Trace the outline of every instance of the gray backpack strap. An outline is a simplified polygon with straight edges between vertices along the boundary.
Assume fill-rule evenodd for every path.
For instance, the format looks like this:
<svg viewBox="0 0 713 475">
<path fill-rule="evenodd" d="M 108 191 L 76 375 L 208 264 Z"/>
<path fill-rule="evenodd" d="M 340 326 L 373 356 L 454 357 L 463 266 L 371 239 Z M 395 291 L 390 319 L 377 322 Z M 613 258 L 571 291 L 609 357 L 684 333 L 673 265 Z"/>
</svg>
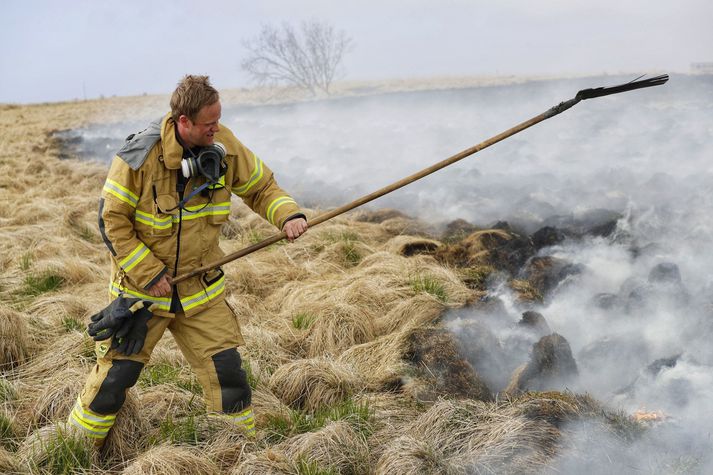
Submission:
<svg viewBox="0 0 713 475">
<path fill-rule="evenodd" d="M 151 122 L 147 128 L 140 132 L 130 135 L 124 145 L 116 154 L 134 170 L 138 170 L 145 161 L 151 149 L 160 139 L 160 133 L 161 117 L 158 120 Z"/>
</svg>

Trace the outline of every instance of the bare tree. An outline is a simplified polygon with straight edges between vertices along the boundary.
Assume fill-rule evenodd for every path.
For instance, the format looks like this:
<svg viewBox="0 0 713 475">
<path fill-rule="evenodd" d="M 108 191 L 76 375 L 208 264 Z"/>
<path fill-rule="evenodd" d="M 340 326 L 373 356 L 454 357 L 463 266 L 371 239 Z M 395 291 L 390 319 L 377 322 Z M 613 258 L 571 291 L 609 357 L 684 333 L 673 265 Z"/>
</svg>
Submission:
<svg viewBox="0 0 713 475">
<path fill-rule="evenodd" d="M 265 25 L 257 37 L 243 42 L 249 53 L 240 65 L 257 84 L 290 84 L 308 90 L 314 94 L 320 89 L 329 95 L 329 88 L 338 73 L 339 67 L 346 53 L 351 49 L 352 41 L 343 31 L 336 31 L 331 24 L 314 20 L 302 23 L 298 32 L 290 24 L 284 23 L 279 27 Z"/>
</svg>

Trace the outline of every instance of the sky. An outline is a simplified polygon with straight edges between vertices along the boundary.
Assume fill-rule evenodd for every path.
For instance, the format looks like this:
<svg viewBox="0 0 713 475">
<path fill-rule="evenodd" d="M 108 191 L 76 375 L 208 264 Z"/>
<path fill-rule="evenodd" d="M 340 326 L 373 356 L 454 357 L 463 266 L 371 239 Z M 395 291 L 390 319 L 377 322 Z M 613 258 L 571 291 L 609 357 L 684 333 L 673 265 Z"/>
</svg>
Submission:
<svg viewBox="0 0 713 475">
<path fill-rule="evenodd" d="M 219 0 L 203 3 L 181 0 L 167 1 L 28 0 L 21 2 L 4 0 L 0 41 L 0 102 L 25 103 L 93 98 L 103 96 L 169 93 L 183 74 L 208 74 L 219 89 L 251 86 L 250 78 L 239 67 L 245 54 L 244 41 L 256 35 L 264 24 L 296 23 L 312 19 L 326 21 L 347 33 L 354 45 L 344 62 L 344 79 L 358 80 L 461 75 L 542 75 L 615 73 L 636 71 L 688 72 L 691 62 L 713 61 L 713 2 L 706 0 L 685 0 L 674 2 L 655 0 L 602 0 L 597 2 L 574 0 L 525 1 L 521 0 L 388 0 L 351 2 L 328 0 L 265 0 L 260 2 Z"/>
</svg>

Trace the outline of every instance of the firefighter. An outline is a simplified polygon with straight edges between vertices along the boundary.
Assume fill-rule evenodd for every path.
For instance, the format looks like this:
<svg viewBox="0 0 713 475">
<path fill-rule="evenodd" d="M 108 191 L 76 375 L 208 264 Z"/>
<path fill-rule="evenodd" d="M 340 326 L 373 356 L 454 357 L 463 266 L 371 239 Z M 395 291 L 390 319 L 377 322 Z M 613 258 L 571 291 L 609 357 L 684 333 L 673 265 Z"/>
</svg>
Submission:
<svg viewBox="0 0 713 475">
<path fill-rule="evenodd" d="M 236 194 L 254 211 L 284 232 L 291 241 L 306 231 L 307 223 L 296 202 L 278 186 L 270 169 L 222 124 L 219 94 L 210 84 L 207 76 L 187 76 L 179 83 L 170 100 L 171 112 L 153 122 L 143 131 L 128 137 L 125 144 L 113 159 L 99 202 L 99 227 L 112 261 L 110 293 L 114 299 L 111 305 L 92 317 L 88 332 L 95 339 L 97 360 L 69 417 L 69 422 L 94 439 L 101 446 L 125 400 L 127 390 L 135 384 L 154 347 L 168 328 L 202 385 L 208 412 L 230 419 L 253 437 L 255 432 L 250 389 L 237 347 L 244 344 L 238 321 L 225 302 L 225 278 L 220 268 L 173 285 L 171 278 L 217 260 L 224 255 L 218 244 L 221 226 L 229 220 L 232 193 Z"/>
</svg>

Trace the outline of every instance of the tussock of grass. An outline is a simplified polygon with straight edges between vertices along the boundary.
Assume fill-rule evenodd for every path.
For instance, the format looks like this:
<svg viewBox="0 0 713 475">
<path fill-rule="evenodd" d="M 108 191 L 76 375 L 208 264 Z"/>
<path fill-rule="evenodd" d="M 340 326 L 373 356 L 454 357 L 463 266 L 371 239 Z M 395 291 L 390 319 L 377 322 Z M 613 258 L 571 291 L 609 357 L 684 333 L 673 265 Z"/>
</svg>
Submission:
<svg viewBox="0 0 713 475">
<path fill-rule="evenodd" d="M 353 346 L 338 357 L 339 362 L 347 365 L 355 371 L 355 377 L 368 388 L 374 390 L 382 390 L 386 388 L 392 388 L 400 383 L 401 377 L 407 367 L 402 358 L 408 350 L 408 339 L 411 329 L 406 329 L 378 338 L 371 342 Z"/>
<path fill-rule="evenodd" d="M 395 467 L 400 463 L 411 466 L 417 465 L 418 459 L 414 454 L 422 453 L 428 466 L 417 469 L 428 469 L 435 465 L 439 467 L 457 467 L 467 473 L 512 473 L 543 468 L 554 451 L 554 445 L 559 433 L 556 428 L 544 422 L 530 419 L 521 414 L 515 406 L 498 407 L 492 404 L 465 400 L 461 401 L 439 401 L 418 419 L 405 428 L 404 435 L 389 446 L 381 456 L 377 465 L 377 472 L 385 471 L 389 467 Z M 404 473 L 425 473 L 416 471 Z"/>
<path fill-rule="evenodd" d="M 139 394 L 140 405 L 143 409 L 142 412 L 150 424 L 155 427 L 160 426 L 163 421 L 169 417 L 177 419 L 185 417 L 191 414 L 196 414 L 204 412 L 205 408 L 203 398 L 187 390 L 179 388 L 172 384 L 161 384 L 148 387 L 142 390 Z"/>
<path fill-rule="evenodd" d="M 342 227 L 335 228 L 322 232 L 319 236 L 322 240 L 330 244 L 340 242 L 352 242 L 361 240 L 358 234 Z"/>
<path fill-rule="evenodd" d="M 380 458 L 376 467 L 376 473 L 411 475 L 460 473 L 452 466 L 442 456 L 436 447 L 438 442 L 420 439 L 407 434 L 400 436 L 393 440 Z"/>
<path fill-rule="evenodd" d="M 59 424 L 46 426 L 36 431 L 23 441 L 18 451 L 19 459 L 34 472 L 57 474 L 67 474 L 76 473 L 90 468 L 97 463 L 96 452 L 93 447 L 93 442 L 82 434 L 77 433 L 73 427 L 60 423 Z"/>
<path fill-rule="evenodd" d="M 59 289 L 65 283 L 65 278 L 61 275 L 51 271 L 36 275 L 29 275 L 25 277 L 23 290 L 22 288 L 19 294 L 29 296 L 36 296 Z"/>
<path fill-rule="evenodd" d="M 85 330 L 86 325 L 81 321 L 75 318 L 67 316 L 61 320 L 62 327 L 68 332 L 81 332 Z"/>
<path fill-rule="evenodd" d="M 17 391 L 13 383 L 0 375 L 0 404 L 14 401 L 17 397 Z"/>
<path fill-rule="evenodd" d="M 319 253 L 319 257 L 322 261 L 337 265 L 342 268 L 351 268 L 357 266 L 366 255 L 370 254 L 373 250 L 363 242 L 350 240 L 342 240 L 324 245 L 323 250 Z"/>
<path fill-rule="evenodd" d="M 21 388 L 21 396 L 18 402 L 18 408 L 17 417 L 23 426 L 31 429 L 49 424 L 53 422 L 66 420 L 76 400 L 79 391 L 83 386 L 87 373 L 83 368 L 69 367 L 61 370 L 46 379 L 33 381 L 31 385 L 26 385 Z"/>
<path fill-rule="evenodd" d="M 183 444 L 192 445 L 197 445 L 200 439 L 196 420 L 192 414 L 185 417 L 175 419 L 170 415 L 160 423 L 158 436 L 156 442 L 167 442 L 173 445 L 179 445 Z"/>
<path fill-rule="evenodd" d="M 235 288 L 240 294 L 246 294 L 263 299 L 288 282 L 304 279 L 308 274 L 307 270 L 292 259 L 286 251 L 287 245 L 273 252 L 259 252 L 242 259 L 237 260 L 234 264 L 225 268 L 226 273 L 229 278 L 231 287 Z M 251 305 L 245 309 L 253 313 L 257 307 Z M 238 309 L 241 305 L 233 305 Z M 252 299 L 251 303 L 256 302 Z"/>
<path fill-rule="evenodd" d="M 58 338 L 40 354 L 21 367 L 18 373 L 21 380 L 31 385 L 52 379 L 54 375 L 66 368 L 78 367 L 88 370 L 95 358 L 95 342 L 85 333 L 73 332 L 62 335 Z"/>
<path fill-rule="evenodd" d="M 220 469 L 220 473 L 226 473 L 244 458 L 247 452 L 255 450 L 255 441 L 246 437 L 244 431 L 230 420 L 212 415 L 208 415 L 199 419 L 199 426 L 200 436 L 204 442 L 205 455 L 211 460 L 218 465 Z"/>
<path fill-rule="evenodd" d="M 425 292 L 435 297 L 441 302 L 446 303 L 448 300 L 448 296 L 444 285 L 440 282 L 431 276 L 426 275 L 424 276 L 417 276 L 410 279 L 409 283 L 414 292 L 418 293 Z"/>
<path fill-rule="evenodd" d="M 15 446 L 15 440 L 16 434 L 12 419 L 9 415 L 3 412 L 0 412 L 0 447 L 4 447 L 12 450 Z"/>
<path fill-rule="evenodd" d="M 287 409 L 280 412 L 267 414 L 263 426 L 265 427 L 266 439 L 270 441 L 281 441 L 294 435 L 316 431 L 321 429 L 331 422 L 341 421 L 347 424 L 364 438 L 368 437 L 372 431 L 372 413 L 367 400 L 355 401 L 352 397 L 331 406 L 321 407 L 312 414 L 296 409 Z"/>
<path fill-rule="evenodd" d="M 345 399 L 360 389 L 360 384 L 349 367 L 345 365 L 326 358 L 313 358 L 309 359 L 299 360 L 280 366 L 271 377 L 269 384 L 272 391 L 286 404 L 297 409 L 304 409 L 311 413 L 318 411 L 321 407 L 332 405 Z"/>
<path fill-rule="evenodd" d="M 25 271 L 29 270 L 32 264 L 33 260 L 33 254 L 31 251 L 27 251 L 20 256 L 19 262 L 19 266 L 20 270 Z"/>
<path fill-rule="evenodd" d="M 0 370 L 5 370 L 14 368 L 24 363 L 29 355 L 28 354 L 29 341 L 27 325 L 23 315 L 6 307 L 0 307 Z"/>
<path fill-rule="evenodd" d="M 480 265 L 478 266 L 473 266 L 465 268 L 459 270 L 459 274 L 464 282 L 469 288 L 481 290 L 485 289 L 488 276 L 495 271 L 494 267 L 487 265 Z"/>
<path fill-rule="evenodd" d="M 81 256 L 81 250 L 78 250 L 78 255 L 58 258 L 54 257 L 44 260 L 39 268 L 43 275 L 48 276 L 53 276 L 61 278 L 61 282 L 56 286 L 78 285 L 98 282 L 104 284 L 106 281 L 107 270 L 105 266 L 100 266 L 93 262 Z"/>
<path fill-rule="evenodd" d="M 76 209 L 71 209 L 65 213 L 64 219 L 68 227 L 76 236 L 85 241 L 92 243 L 99 243 L 101 240 L 96 221 L 96 211 L 88 212 Z"/>
<path fill-rule="evenodd" d="M 282 339 L 286 336 L 257 325 L 249 324 L 241 328 L 245 340 L 250 343 L 245 347 L 241 347 L 239 350 L 244 360 L 249 360 L 251 373 L 255 382 L 269 379 L 270 374 L 275 371 L 278 367 L 290 361 L 290 355 L 283 347 Z"/>
<path fill-rule="evenodd" d="M 305 330 L 310 328 L 310 327 L 317 317 L 313 314 L 304 312 L 300 312 L 292 317 L 292 323 L 294 328 L 301 330 Z"/>
<path fill-rule="evenodd" d="M 440 247 L 441 243 L 435 240 L 411 236 L 401 235 L 395 237 L 388 241 L 384 247 L 388 252 L 401 255 L 407 257 L 419 254 L 428 254 L 432 253 Z"/>
<path fill-rule="evenodd" d="M 299 475 L 298 469 L 293 462 L 288 459 L 285 454 L 278 450 L 268 449 L 255 454 L 248 454 L 244 460 L 230 471 L 228 475 L 263 475 L 267 474 L 276 475 Z"/>
<path fill-rule="evenodd" d="M 525 302 L 543 303 L 543 297 L 539 292 L 529 281 L 525 280 L 514 279 L 509 281 L 508 286 L 516 293 L 518 301 Z"/>
<path fill-rule="evenodd" d="M 156 474 L 167 475 L 218 475 L 221 470 L 197 448 L 192 447 L 168 445 L 160 445 L 151 448 L 140 455 L 122 471 L 122 475 L 152 475 Z"/>
<path fill-rule="evenodd" d="M 292 438 L 281 445 L 289 458 L 297 461 L 298 467 L 301 461 L 308 461 L 314 464 L 311 469 L 320 469 L 321 473 L 350 474 L 361 474 L 370 472 L 369 451 L 365 436 L 345 420 L 330 422 L 318 431 L 302 434 Z"/>
<path fill-rule="evenodd" d="M 412 326 L 419 327 L 433 324 L 440 319 L 441 315 L 446 308 L 442 302 L 430 294 L 426 293 L 420 293 L 412 297 L 401 301 L 396 305 L 387 313 L 377 318 L 375 325 L 377 335 L 385 335 L 399 330 L 408 326 Z"/>
<path fill-rule="evenodd" d="M 352 346 L 370 341 L 374 338 L 374 329 L 371 316 L 357 306 L 344 303 L 336 303 L 329 305 L 324 305 L 319 309 L 312 309 L 317 316 L 310 328 L 307 336 L 308 356 L 315 357 L 322 355 L 328 355 L 337 356 Z"/>
<path fill-rule="evenodd" d="M 66 331 L 71 331 L 68 329 L 82 326 L 78 330 L 83 331 L 88 321 L 88 316 L 95 313 L 108 304 L 104 292 L 89 297 L 74 293 L 64 293 L 40 296 L 34 299 L 33 302 L 24 310 L 28 313 L 42 316 L 43 320 L 49 324 L 59 327 Z"/>
<path fill-rule="evenodd" d="M 26 471 L 21 465 L 19 461 L 15 455 L 0 446 L 0 473 L 7 474 L 20 474 Z"/>
<path fill-rule="evenodd" d="M 311 461 L 305 457 L 298 457 L 296 464 L 296 470 L 298 475 L 336 475 L 339 473 L 329 468 L 323 468 L 320 464 L 315 461 Z"/>
</svg>

